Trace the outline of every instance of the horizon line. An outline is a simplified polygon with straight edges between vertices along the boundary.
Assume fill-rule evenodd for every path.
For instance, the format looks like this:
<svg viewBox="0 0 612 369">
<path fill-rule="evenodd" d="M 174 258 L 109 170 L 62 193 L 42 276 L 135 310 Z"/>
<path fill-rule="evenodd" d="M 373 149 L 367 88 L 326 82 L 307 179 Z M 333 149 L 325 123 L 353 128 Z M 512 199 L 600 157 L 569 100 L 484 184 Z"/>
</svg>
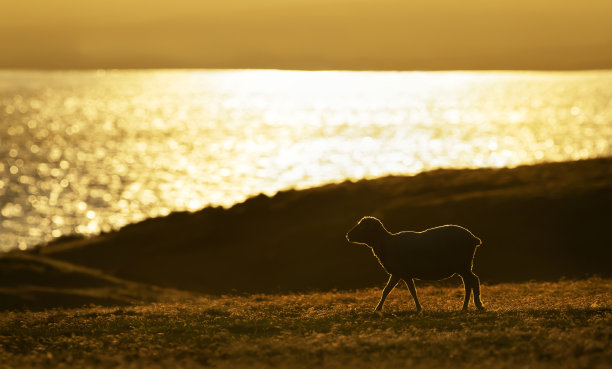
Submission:
<svg viewBox="0 0 612 369">
<path fill-rule="evenodd" d="M 35 72 L 98 71 L 102 71 L 106 72 L 111 71 L 273 71 L 296 72 L 412 72 L 417 73 L 440 72 L 549 72 L 553 73 L 560 72 L 585 72 L 612 71 L 612 66 L 600 68 L 567 68 L 559 69 L 529 68 L 525 69 L 513 68 L 504 69 L 502 68 L 483 68 L 465 69 L 461 68 L 437 69 L 365 69 L 353 68 L 346 69 L 336 68 L 280 68 L 274 67 L 266 68 L 244 67 L 246 68 L 232 67 L 71 67 L 64 68 L 48 67 L 0 67 L 0 71 L 28 71 Z"/>
</svg>

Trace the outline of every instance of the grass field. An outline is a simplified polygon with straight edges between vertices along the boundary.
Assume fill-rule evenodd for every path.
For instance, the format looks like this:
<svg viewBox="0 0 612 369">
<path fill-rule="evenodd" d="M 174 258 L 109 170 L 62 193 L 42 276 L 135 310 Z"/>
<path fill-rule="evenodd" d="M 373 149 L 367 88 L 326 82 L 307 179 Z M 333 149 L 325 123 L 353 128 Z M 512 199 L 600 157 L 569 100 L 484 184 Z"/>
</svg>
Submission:
<svg viewBox="0 0 612 369">
<path fill-rule="evenodd" d="M 460 313 L 463 292 L 458 283 L 417 286 L 425 313 L 417 315 L 406 287 L 392 291 L 381 315 L 372 312 L 379 296 L 379 289 L 280 295 L 202 296 L 182 297 L 182 301 L 153 303 L 126 307 L 108 307 L 94 306 L 72 309 L 56 309 L 39 312 L 17 311 L 3 313 L 0 317 L 0 368 L 44 368 L 53 367 L 104 368 L 119 367 L 132 368 L 269 367 L 486 368 L 612 368 L 612 279 L 591 278 L 586 280 L 511 284 L 483 285 L 483 300 L 488 311 Z"/>
</svg>

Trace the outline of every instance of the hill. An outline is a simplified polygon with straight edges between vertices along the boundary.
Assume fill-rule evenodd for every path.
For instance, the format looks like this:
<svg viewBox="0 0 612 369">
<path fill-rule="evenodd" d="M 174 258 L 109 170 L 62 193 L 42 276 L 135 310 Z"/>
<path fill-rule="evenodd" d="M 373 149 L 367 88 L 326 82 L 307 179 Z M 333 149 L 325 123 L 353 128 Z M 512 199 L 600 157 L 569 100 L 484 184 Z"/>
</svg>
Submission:
<svg viewBox="0 0 612 369">
<path fill-rule="evenodd" d="M 127 281 L 107 275 L 95 270 L 40 256 L 34 256 L 22 254 L 9 254 L 0 256 L 0 310 L 8 310 L 25 309 L 35 311 L 56 308 L 72 308 L 86 305 L 109 306 L 124 306 L 136 303 L 142 303 L 158 301 L 169 301 L 176 297 L 182 296 L 180 292 L 160 288 Z"/>
<path fill-rule="evenodd" d="M 484 282 L 555 280 L 561 277 L 582 277 L 594 274 L 611 276 L 609 262 L 612 258 L 610 227 L 612 220 L 612 157 L 574 162 L 551 163 L 507 169 L 438 170 L 413 176 L 396 176 L 327 185 L 305 190 L 287 190 L 270 197 L 260 195 L 228 209 L 206 208 L 194 213 L 180 212 L 130 225 L 114 232 L 87 239 L 61 239 L 36 250 L 42 256 L 100 270 L 115 277 L 137 282 L 208 293 L 247 292 L 270 292 L 364 288 L 382 283 L 386 277 L 367 248 L 349 245 L 344 237 L 346 231 L 363 215 L 378 216 L 391 231 L 420 230 L 443 224 L 458 224 L 468 228 L 484 242 L 476 254 L 475 271 Z"/>
</svg>

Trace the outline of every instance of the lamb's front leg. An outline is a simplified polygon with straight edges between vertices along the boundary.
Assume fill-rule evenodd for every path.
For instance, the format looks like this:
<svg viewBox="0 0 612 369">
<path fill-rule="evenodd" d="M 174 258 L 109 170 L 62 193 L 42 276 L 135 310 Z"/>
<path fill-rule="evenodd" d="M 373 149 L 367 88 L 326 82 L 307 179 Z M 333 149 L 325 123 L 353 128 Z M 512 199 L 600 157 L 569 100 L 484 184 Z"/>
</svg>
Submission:
<svg viewBox="0 0 612 369">
<path fill-rule="evenodd" d="M 390 277 L 388 281 L 386 286 L 384 287 L 381 298 L 378 304 L 375 309 L 375 311 L 381 311 L 385 300 L 387 296 L 395 286 L 396 286 L 400 279 L 399 277 L 395 277 L 394 275 L 390 275 Z"/>
<path fill-rule="evenodd" d="M 422 312 L 422 308 L 418 300 L 417 294 L 414 282 L 412 278 L 407 278 L 409 279 L 404 279 L 407 286 L 414 300 L 416 306 L 417 312 L 418 313 Z"/>
</svg>

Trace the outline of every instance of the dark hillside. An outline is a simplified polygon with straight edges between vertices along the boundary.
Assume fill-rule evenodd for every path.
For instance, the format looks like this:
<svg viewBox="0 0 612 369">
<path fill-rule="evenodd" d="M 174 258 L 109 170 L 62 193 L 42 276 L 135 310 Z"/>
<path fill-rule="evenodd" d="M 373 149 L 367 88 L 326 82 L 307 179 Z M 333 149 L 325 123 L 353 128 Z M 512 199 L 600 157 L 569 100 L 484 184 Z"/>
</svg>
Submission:
<svg viewBox="0 0 612 369">
<path fill-rule="evenodd" d="M 610 277 L 612 254 L 612 158 L 574 162 L 553 163 L 507 169 L 438 170 L 413 176 L 397 176 L 327 185 L 313 189 L 283 191 L 271 198 L 259 195 L 229 209 L 209 208 L 193 213 L 176 213 L 130 225 L 118 231 L 89 239 L 59 241 L 39 249 L 43 255 L 98 269 L 124 279 L 191 290 L 215 293 L 233 291 L 270 292 L 295 290 L 357 288 L 379 285 L 386 277 L 367 248 L 349 245 L 344 237 L 345 232 L 363 215 L 377 215 L 391 231 L 420 230 L 442 224 L 459 224 L 468 228 L 484 242 L 476 254 L 475 270 L 485 282 L 517 281 L 534 279 L 547 280 L 596 274 Z"/>
<path fill-rule="evenodd" d="M 20 254 L 8 254 L 0 256 L 0 311 L 7 310 L 25 309 L 34 311 L 55 308 L 73 308 L 92 304 L 104 306 L 121 306 L 163 300 L 170 300 L 181 293 L 123 280 L 103 274 L 99 271 L 40 256 Z"/>
</svg>

